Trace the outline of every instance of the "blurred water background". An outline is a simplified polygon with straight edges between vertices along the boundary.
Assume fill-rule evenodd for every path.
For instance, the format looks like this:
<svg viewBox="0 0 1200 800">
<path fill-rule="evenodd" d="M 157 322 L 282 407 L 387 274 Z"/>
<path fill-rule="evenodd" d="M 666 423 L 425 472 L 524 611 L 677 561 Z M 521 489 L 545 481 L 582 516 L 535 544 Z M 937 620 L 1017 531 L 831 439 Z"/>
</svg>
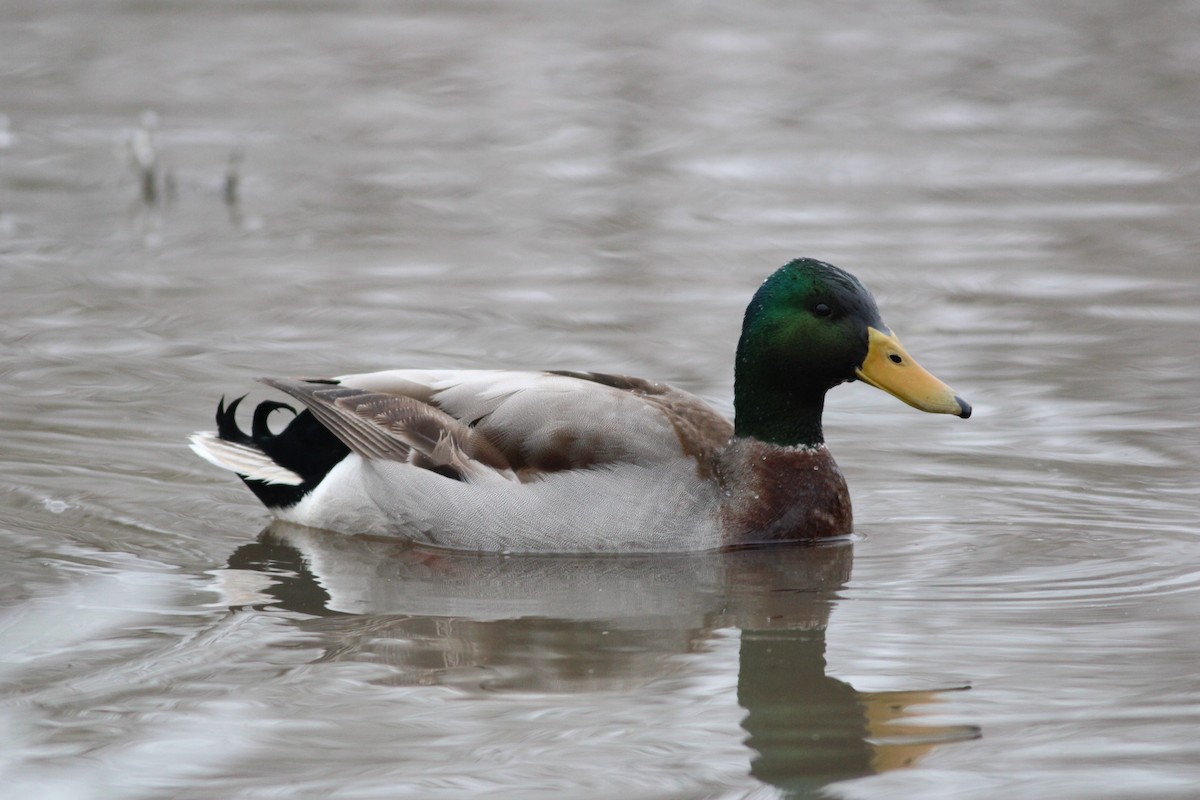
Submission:
<svg viewBox="0 0 1200 800">
<path fill-rule="evenodd" d="M 1200 5 L 1195 0 L 785 3 L 510 2 L 5 0 L 0 20 L 0 783 L 12 798 L 136 798 L 1192 798 L 1200 791 L 1199 279 Z M 595 368 L 668 380 L 730 410 L 733 350 L 744 305 L 762 277 L 799 254 L 826 259 L 861 276 L 912 353 L 977 407 L 971 421 L 925 416 L 857 383 L 830 394 L 825 432 L 852 486 L 859 536 L 852 545 L 797 552 L 610 559 L 454 556 L 276 526 L 234 478 L 192 457 L 183 442 L 210 423 L 217 397 L 255 391 L 257 375 L 327 375 L 400 366 Z"/>
</svg>

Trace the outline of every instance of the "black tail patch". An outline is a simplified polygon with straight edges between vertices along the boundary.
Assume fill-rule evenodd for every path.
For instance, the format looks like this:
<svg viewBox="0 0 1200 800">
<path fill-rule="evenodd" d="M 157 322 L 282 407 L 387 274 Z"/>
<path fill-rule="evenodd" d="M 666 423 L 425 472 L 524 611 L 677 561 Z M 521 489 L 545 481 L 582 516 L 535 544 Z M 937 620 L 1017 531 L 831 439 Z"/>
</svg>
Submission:
<svg viewBox="0 0 1200 800">
<path fill-rule="evenodd" d="M 351 451 L 306 410 L 297 414 L 295 408 L 283 402 L 267 400 L 258 404 L 253 415 L 250 434 L 243 433 L 236 420 L 237 409 L 244 396 L 234 399 L 227 408 L 223 397 L 219 403 L 216 415 L 217 432 L 221 439 L 261 450 L 277 464 L 294 472 L 304 480 L 300 485 L 270 484 L 260 480 L 242 477 L 243 481 L 267 507 L 276 508 L 294 505 L 320 482 L 330 470 Z M 267 420 L 273 412 L 281 409 L 289 411 L 295 416 L 281 433 L 271 433 Z"/>
</svg>

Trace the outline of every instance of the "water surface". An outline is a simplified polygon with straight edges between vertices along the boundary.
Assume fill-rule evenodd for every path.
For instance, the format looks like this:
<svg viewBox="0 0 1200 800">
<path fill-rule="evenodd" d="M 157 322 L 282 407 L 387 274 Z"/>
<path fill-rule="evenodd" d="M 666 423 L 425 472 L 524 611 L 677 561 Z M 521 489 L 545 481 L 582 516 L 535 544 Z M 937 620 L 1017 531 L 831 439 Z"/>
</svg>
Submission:
<svg viewBox="0 0 1200 800">
<path fill-rule="evenodd" d="M 0 771 L 13 795 L 65 798 L 537 797 L 1192 798 L 1200 781 L 1198 462 L 1200 287 L 1195 278 L 1200 3 L 864 3 L 826 9 L 682 4 L 235 3 L 8 2 L 0 17 Z M 911 352 L 976 406 L 971 421 L 923 415 L 857 383 L 830 394 L 825 433 L 851 484 L 859 534 L 851 544 L 812 550 L 616 559 L 461 556 L 274 525 L 239 484 L 186 451 L 186 435 L 209 425 L 219 396 L 265 392 L 256 375 L 326 375 L 398 366 L 599 369 L 665 379 L 731 410 L 732 354 L 744 305 L 763 276 L 796 255 L 820 256 L 860 275 Z"/>
</svg>

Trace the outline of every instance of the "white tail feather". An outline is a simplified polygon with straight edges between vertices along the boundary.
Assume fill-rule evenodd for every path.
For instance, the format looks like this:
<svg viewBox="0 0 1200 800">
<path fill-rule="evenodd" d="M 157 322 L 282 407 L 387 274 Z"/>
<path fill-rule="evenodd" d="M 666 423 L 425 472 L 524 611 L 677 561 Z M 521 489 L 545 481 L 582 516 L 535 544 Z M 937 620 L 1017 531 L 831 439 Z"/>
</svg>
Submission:
<svg viewBox="0 0 1200 800">
<path fill-rule="evenodd" d="M 198 455 L 216 466 L 235 472 L 245 477 L 271 484 L 299 485 L 303 483 L 303 478 L 294 472 L 275 463 L 262 451 L 240 444 L 224 440 L 209 432 L 197 432 L 190 439 L 190 448 Z"/>
</svg>

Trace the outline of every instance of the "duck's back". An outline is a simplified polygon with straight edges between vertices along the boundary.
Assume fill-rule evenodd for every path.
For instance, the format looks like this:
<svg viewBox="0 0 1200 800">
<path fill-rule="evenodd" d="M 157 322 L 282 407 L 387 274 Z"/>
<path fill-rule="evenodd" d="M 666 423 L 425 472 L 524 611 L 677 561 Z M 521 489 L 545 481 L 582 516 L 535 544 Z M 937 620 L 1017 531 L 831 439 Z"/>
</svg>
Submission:
<svg viewBox="0 0 1200 800">
<path fill-rule="evenodd" d="M 538 372 L 475 370 L 394 370 L 336 378 L 340 386 L 412 398 L 442 411 L 480 433 L 504 455 L 511 467 L 523 476 L 625 462 L 646 464 L 679 456 L 694 456 L 707 465 L 713 452 L 727 444 L 733 432 L 731 423 L 697 397 L 665 384 L 627 376 L 588 372 Z"/>
</svg>

